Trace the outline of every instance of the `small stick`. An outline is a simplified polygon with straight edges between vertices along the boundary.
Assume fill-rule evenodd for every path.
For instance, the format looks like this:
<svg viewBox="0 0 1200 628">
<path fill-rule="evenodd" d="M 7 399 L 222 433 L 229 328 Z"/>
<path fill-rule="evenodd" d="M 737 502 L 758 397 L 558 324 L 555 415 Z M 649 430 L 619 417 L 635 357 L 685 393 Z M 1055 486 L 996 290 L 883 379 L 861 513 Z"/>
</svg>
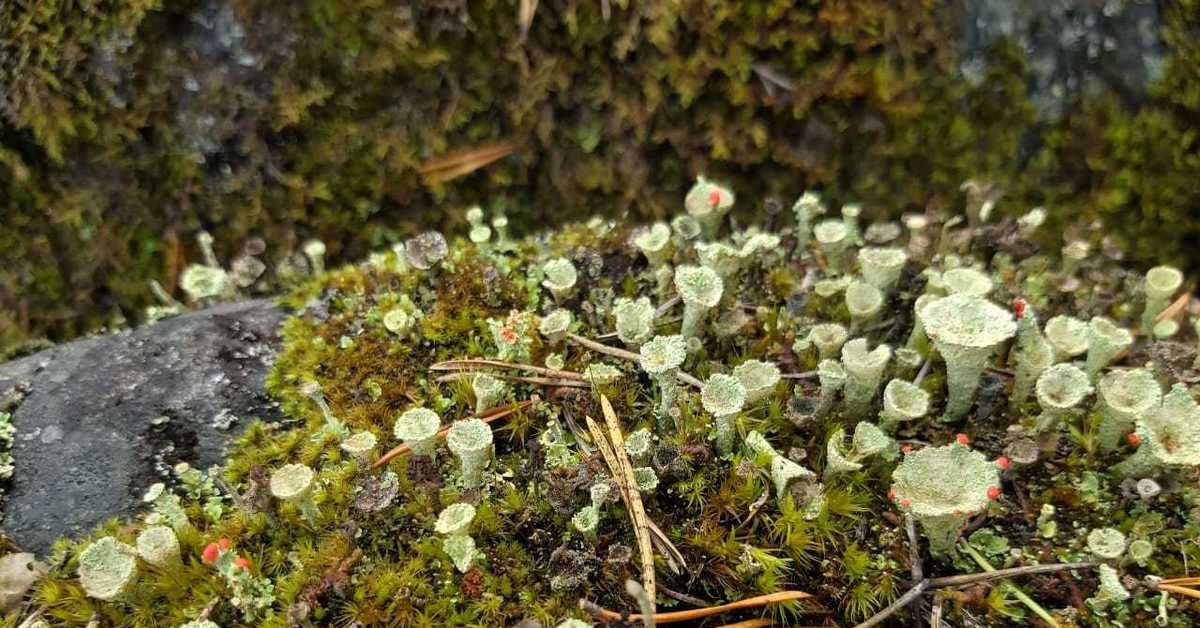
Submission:
<svg viewBox="0 0 1200 628">
<path fill-rule="evenodd" d="M 930 616 L 930 628 L 941 628 L 942 623 L 943 607 L 944 598 L 940 592 L 934 594 L 932 608 Z"/>
<path fill-rule="evenodd" d="M 588 349 L 616 357 L 636 362 L 640 360 L 639 354 L 615 347 L 612 347 L 575 334 L 568 334 L 568 338 L 580 345 Z M 691 375 L 680 371 L 677 376 L 680 381 L 697 388 L 703 388 L 703 382 Z"/>
<path fill-rule="evenodd" d="M 556 379 L 540 377 L 532 377 L 498 374 L 494 377 L 507 381 L 513 381 L 544 386 L 584 388 L 590 388 L 589 384 L 585 382 L 572 379 Z M 470 378 L 469 372 L 463 371 L 439 376 L 434 381 L 442 383 L 459 380 L 465 380 Z"/>
<path fill-rule="evenodd" d="M 890 605 L 863 622 L 854 627 L 857 628 L 870 628 L 879 624 L 889 617 L 902 609 L 919 598 L 929 586 L 929 580 L 921 580 L 902 596 L 896 600 Z"/>
<path fill-rule="evenodd" d="M 926 358 L 923 363 L 921 368 L 913 382 L 914 386 L 919 386 L 927 374 L 930 369 L 932 364 L 932 359 Z"/>
<path fill-rule="evenodd" d="M 919 582 L 924 580 L 923 565 L 920 553 L 920 549 L 919 540 L 916 531 L 914 518 L 910 515 L 905 515 L 905 526 L 909 544 L 911 567 L 911 574 L 913 582 Z"/>
<path fill-rule="evenodd" d="M 670 298 L 661 304 L 659 306 L 655 311 L 655 318 L 658 318 L 664 315 L 674 307 L 680 300 L 680 296 L 676 295 Z"/>
<path fill-rule="evenodd" d="M 493 368 L 528 371 L 537 374 L 560 379 L 572 379 L 580 381 L 587 381 L 582 374 L 572 371 L 558 370 L 531 365 L 507 362 L 498 360 L 469 358 L 465 359 L 449 360 L 430 365 L 429 370 L 436 371 L 444 371 L 477 370 L 489 367 Z"/>
<path fill-rule="evenodd" d="M 1025 566 L 967 574 L 934 578 L 929 580 L 930 587 L 934 589 L 959 586 L 998 579 L 1024 575 L 1056 572 L 1080 569 L 1088 569 L 1096 567 L 1098 563 L 1092 562 L 1081 562 L 1077 563 L 1061 563 Z"/>
<path fill-rule="evenodd" d="M 644 507 L 636 484 L 633 468 L 624 448 L 624 441 L 619 422 L 607 397 L 601 393 L 600 398 L 602 412 L 608 427 L 614 456 L 627 488 L 629 509 L 642 560 L 643 587 L 652 605 L 656 597 L 656 586 L 652 547 Z"/>
<path fill-rule="evenodd" d="M 1200 599 L 1200 591 L 1176 585 L 1166 584 L 1159 583 L 1156 587 L 1158 590 L 1170 593 L 1174 593 L 1188 597 Z"/>
<path fill-rule="evenodd" d="M 810 379 L 818 376 L 818 371 L 812 370 L 813 371 L 808 371 L 796 373 L 787 373 L 781 374 L 781 378 L 788 379 Z"/>
<path fill-rule="evenodd" d="M 533 401 L 523 401 L 516 403 L 491 409 L 465 418 L 478 418 L 486 422 L 490 422 L 510 415 L 531 405 Z M 370 468 L 374 470 L 381 468 L 396 458 L 410 453 L 408 445 L 402 444 L 383 454 Z M 441 428 L 436 435 L 436 439 L 444 439 L 451 426 L 447 425 Z"/>
<path fill-rule="evenodd" d="M 655 614 L 655 621 L 660 624 L 672 623 L 696 620 L 734 610 L 758 607 L 768 604 L 812 598 L 810 594 L 800 591 L 781 591 L 775 593 L 757 596 L 725 604 L 698 609 Z M 598 619 L 611 622 L 627 620 L 632 621 L 641 621 L 641 616 L 637 614 L 626 615 L 605 609 L 587 600 L 580 600 L 579 606 Z"/>
<path fill-rule="evenodd" d="M 1181 578 L 1164 579 L 1160 580 L 1160 584 L 1181 585 L 1195 585 L 1200 584 L 1200 577 L 1185 577 Z"/>
<path fill-rule="evenodd" d="M 666 588 L 660 584 L 659 589 L 662 593 L 676 600 L 698 607 L 707 607 L 711 606 L 709 603 L 689 595 Z"/>
<path fill-rule="evenodd" d="M 717 628 L 757 628 L 776 625 L 777 623 L 775 620 L 767 618 L 755 618 L 728 624 L 724 624 Z"/>
<path fill-rule="evenodd" d="M 1153 322 L 1156 324 L 1164 320 L 1175 318 L 1180 312 L 1184 310 L 1190 301 L 1193 289 L 1189 289 L 1182 294 L 1171 304 L 1154 317 Z"/>
</svg>

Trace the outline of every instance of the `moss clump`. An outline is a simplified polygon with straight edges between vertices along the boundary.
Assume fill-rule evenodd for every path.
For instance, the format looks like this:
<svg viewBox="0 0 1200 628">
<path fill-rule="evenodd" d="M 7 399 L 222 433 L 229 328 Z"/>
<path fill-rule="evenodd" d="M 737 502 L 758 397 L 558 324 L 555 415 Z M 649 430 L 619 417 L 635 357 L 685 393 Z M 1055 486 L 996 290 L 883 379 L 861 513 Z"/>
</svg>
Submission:
<svg viewBox="0 0 1200 628">
<path fill-rule="evenodd" d="M 1099 406 L 1047 428 L 1037 465 L 1000 456 L 1016 442 L 1034 443 L 1027 427 L 1038 410 L 1029 403 L 1006 404 L 998 381 L 1011 367 L 1002 350 L 1017 326 L 997 303 L 1018 303 L 1022 292 L 1046 315 L 1077 315 L 1069 288 L 1045 282 L 1046 257 L 1003 242 L 992 260 L 977 259 L 969 247 L 988 227 L 962 229 L 930 213 L 925 219 L 948 238 L 909 260 L 932 274 L 977 264 L 996 280 L 988 299 L 961 294 L 926 302 L 921 313 L 930 339 L 918 363 L 857 358 L 913 335 L 921 279 L 905 272 L 891 291 L 900 305 L 883 321 L 860 329 L 844 346 L 845 366 L 795 339 L 822 324 L 848 325 L 846 308 L 796 307 L 807 292 L 781 293 L 762 277 L 781 270 L 802 277 L 856 276 L 851 254 L 836 271 L 811 246 L 785 246 L 790 227 L 772 233 L 789 252 L 730 271 L 732 292 L 711 307 L 711 331 L 687 340 L 680 335 L 682 302 L 663 314 L 638 353 L 594 343 L 618 339 L 611 314 L 621 298 L 667 300 L 674 290 L 628 241 L 636 225 L 581 224 L 487 248 L 452 237 L 445 258 L 426 269 L 373 263 L 329 271 L 287 298 L 303 305 L 283 326 L 285 345 L 269 378 L 269 389 L 295 422 L 287 430 L 256 423 L 240 438 L 220 476 L 238 495 L 214 514 L 208 492 L 156 488 L 152 514 L 100 527 L 90 539 L 61 541 L 31 601 L 47 620 L 58 624 L 176 625 L 204 617 L 222 626 L 409 622 L 419 625 L 510 625 L 529 617 L 547 625 L 584 618 L 580 598 L 623 612 L 637 609 L 625 581 L 641 579 L 636 540 L 620 493 L 638 489 L 648 517 L 677 550 L 654 560 L 659 584 L 715 604 L 788 589 L 808 591 L 844 624 L 860 621 L 902 595 L 910 554 L 902 517 L 917 517 L 930 543 L 917 548 L 931 574 L 976 570 L 960 552 L 959 530 L 973 516 L 987 515 L 991 543 L 1007 566 L 1076 561 L 1088 552 L 1087 530 L 1109 527 L 1131 539 L 1153 539 L 1157 552 L 1120 567 L 1122 577 L 1180 573 L 1200 557 L 1200 528 L 1191 512 L 1200 492 L 1182 479 L 1196 470 L 1191 423 L 1147 416 L 1136 427 L 1146 440 L 1137 454 L 1163 463 L 1137 466 L 1138 475 L 1160 479 L 1160 491 L 1124 494 L 1112 467 L 1132 450 L 1106 451 L 1096 443 Z M 89 544 L 99 537 L 126 545 L 163 519 L 172 523 L 181 560 L 140 573 L 117 600 L 88 599 L 76 575 Z M 597 406 L 600 393 L 610 400 L 632 461 L 633 486 L 614 479 L 588 420 L 608 425 Z M 1118 612 L 1126 626 L 1153 622 L 1156 593 L 1140 589 L 1075 617 L 1097 627 Z M 432 456 L 420 446 L 374 467 L 342 447 L 345 435 L 387 435 L 382 449 L 433 437 Z M 951 621 L 1004 621 L 994 598 L 946 596 L 944 611 Z M 984 349 L 972 391 L 951 393 L 957 346 Z M 471 381 L 481 369 L 509 384 L 502 408 L 479 408 Z M 576 333 L 552 346 L 532 322 L 558 308 L 572 312 Z M 542 284 L 549 259 L 566 259 L 578 270 L 573 291 L 552 296 Z M 1119 294 L 1126 272 L 1110 264 L 1084 264 L 1077 270 L 1102 293 Z M 441 437 L 430 419 L 418 435 L 393 431 L 397 415 L 422 407 L 450 429 Z M 400 339 L 386 327 L 383 315 L 403 301 L 419 322 L 410 338 Z M 1080 598 L 1068 587 L 1040 587 L 1031 596 L 1056 614 Z M 1125 325 L 1140 313 L 1118 303 L 1089 305 L 1089 313 Z M 872 416 L 881 384 L 886 381 L 884 405 L 896 441 L 859 415 Z M 1091 591 L 1111 577 L 1083 570 L 1064 574 L 1079 591 Z M 960 435 L 935 417 L 952 404 L 964 417 Z M 796 623 L 810 607 L 774 604 L 769 611 Z M 1171 406 L 1194 408 L 1187 387 L 1175 386 Z M 1131 356 L 1153 351 L 1152 340 L 1141 335 L 1130 348 Z M 727 246 L 741 237 L 719 224 L 716 239 Z M 720 619 L 732 623 L 759 613 L 743 609 Z M 673 253 L 681 258 L 698 252 L 686 241 Z M 1174 613 L 1185 618 L 1193 603 L 1181 599 Z M 897 402 L 897 388 L 915 400 Z"/>
</svg>

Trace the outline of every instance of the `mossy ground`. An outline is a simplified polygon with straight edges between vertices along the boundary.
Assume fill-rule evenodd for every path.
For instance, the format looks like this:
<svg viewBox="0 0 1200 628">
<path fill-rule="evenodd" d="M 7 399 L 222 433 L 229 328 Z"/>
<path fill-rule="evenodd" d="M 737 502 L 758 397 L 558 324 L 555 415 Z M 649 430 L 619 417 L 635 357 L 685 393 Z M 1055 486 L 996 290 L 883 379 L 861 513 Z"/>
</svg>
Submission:
<svg viewBox="0 0 1200 628">
<path fill-rule="evenodd" d="M 284 326 L 285 345 L 267 384 L 293 422 L 275 427 L 255 423 L 238 441 L 219 476 L 252 504 L 270 470 L 298 461 L 319 470 L 319 521 L 309 526 L 290 505 L 269 502 L 247 509 L 227 500 L 221 517 L 205 515 L 202 500 L 185 500 L 190 523 L 180 534 L 184 563 L 175 569 L 148 569 L 124 600 L 108 604 L 86 599 L 74 575 L 84 540 L 62 540 L 51 558 L 52 572 L 36 586 L 31 605 L 54 625 L 84 625 L 94 617 L 111 626 L 174 626 L 209 608 L 219 625 L 509 625 L 530 617 L 550 627 L 567 616 L 586 617 L 576 604 L 583 597 L 610 609 L 635 609 L 622 584 L 640 574 L 628 515 L 620 504 L 605 507 L 596 541 L 587 540 L 569 526 L 570 517 L 588 501 L 588 486 L 608 473 L 600 457 L 572 447 L 580 462 L 549 468 L 539 435 L 548 422 L 599 418 L 594 395 L 518 384 L 511 398 L 538 401 L 496 424 L 496 472 L 485 491 L 464 491 L 455 484 L 457 464 L 443 447 L 434 464 L 403 456 L 387 465 L 400 482 L 393 503 L 372 513 L 379 475 L 346 456 L 322 430 L 325 420 L 300 385 L 317 381 L 336 416 L 354 430 L 370 430 L 389 449 L 396 415 L 415 404 L 437 409 L 445 423 L 472 414 L 471 387 L 438 379 L 427 367 L 440 360 L 490 355 L 494 347 L 485 320 L 517 310 L 544 312 L 556 306 L 540 284 L 540 260 L 564 255 L 581 270 L 576 295 L 560 304 L 576 312 L 581 336 L 598 337 L 612 329 L 602 305 L 617 296 L 660 295 L 644 259 L 625 244 L 630 229 L 597 222 L 517 241 L 511 252 L 482 252 L 461 238 L 452 243 L 450 257 L 430 271 L 395 270 L 387 263 L 340 268 L 314 280 L 284 299 L 298 311 Z M 645 497 L 648 516 L 661 526 L 689 564 L 681 575 L 658 562 L 659 585 L 713 604 L 791 588 L 812 593 L 812 601 L 722 615 L 723 622 L 764 614 L 783 621 L 855 623 L 890 603 L 908 588 L 910 554 L 902 520 L 887 497 L 892 462 L 880 460 L 826 482 L 824 506 L 807 518 L 791 495 L 776 501 L 769 478 L 743 452 L 720 458 L 713 453 L 709 419 L 695 394 L 682 395 L 677 429 L 661 434 L 652 459 L 662 482 Z M 1087 530 L 1108 526 L 1154 543 L 1156 553 L 1144 565 L 1124 564 L 1125 574 L 1183 576 L 1200 563 L 1200 503 L 1194 471 L 1178 476 L 1153 501 L 1127 497 L 1105 470 L 1129 451 L 1100 454 L 1093 443 L 1096 415 L 1078 418 L 1034 465 L 1005 472 L 1002 497 L 969 527 L 974 545 L 995 567 L 1085 559 Z M 809 297 L 799 284 L 812 263 L 777 252 L 743 272 L 735 292 L 686 368 L 701 379 L 750 358 L 771 360 L 793 374 L 815 367 L 815 355 L 792 353 L 798 319 L 849 322 L 841 301 Z M 1025 577 L 1010 584 L 943 591 L 947 618 L 993 625 L 1028 625 L 1033 615 L 1013 597 L 1017 586 L 1069 626 L 1150 625 L 1159 611 L 1158 593 L 1135 587 L 1135 599 L 1108 617 L 1093 615 L 1084 601 L 1097 586 L 1090 572 Z M 739 415 L 739 430 L 765 432 L 782 453 L 820 471 L 829 433 L 853 425 L 836 414 L 818 421 L 802 410 L 815 393 L 815 383 L 804 378 L 779 386 L 773 396 Z M 990 374 L 973 415 L 957 426 L 926 420 L 900 433 L 903 441 L 917 445 L 950 443 L 962 431 L 991 459 L 1001 455 L 1009 439 L 1005 427 L 1038 411 L 1034 401 L 1012 414 L 1004 409 L 1002 371 Z M 1084 266 L 1086 286 L 1070 293 L 1050 287 L 1022 294 L 1042 313 L 1107 314 L 1126 321 L 1138 312 L 1125 291 L 1131 276 L 1098 257 Z M 548 347 L 534 333 L 529 363 L 540 365 L 553 350 L 565 353 L 567 371 L 599 360 L 622 368 L 624 378 L 599 390 L 611 399 L 626 432 L 653 425 L 654 390 L 635 364 L 574 346 Z M 225 580 L 199 558 L 202 547 L 224 537 L 275 585 L 273 605 L 248 619 L 229 603 Z M 432 529 L 441 508 L 458 501 L 474 502 L 479 510 L 471 531 L 485 558 L 465 574 L 457 572 Z M 994 300 L 1006 303 L 1029 270 L 1057 265 L 1053 256 L 1020 254 L 980 237 L 972 253 L 1000 268 Z M 402 341 L 382 327 L 381 317 L 406 294 L 422 314 L 414 337 Z M 898 315 L 868 332 L 872 341 L 903 342 L 912 319 Z M 921 281 L 909 271 L 886 309 L 898 313 L 910 310 Z M 961 554 L 945 562 L 924 559 L 927 576 L 980 570 Z M 144 523 L 114 520 L 95 532 L 130 542 Z M 940 408 L 944 394 L 944 370 L 939 362 L 922 382 Z M 1037 519 L 1044 503 L 1056 507 L 1057 536 L 1040 537 Z M 1171 626 L 1191 626 L 1195 611 L 1185 599 L 1171 607 Z M 690 606 L 660 592 L 659 611 Z M 1154 357 L 1150 345 L 1139 343 L 1131 364 Z M 795 245 L 786 237 L 779 252 Z"/>
<path fill-rule="evenodd" d="M 978 86 L 959 76 L 954 3 L 929 0 L 832 2 L 541 2 L 525 33 L 510 2 L 482 0 L 403 4 L 322 0 L 286 4 L 249 0 L 117 0 L 89 2 L 47 1 L 0 6 L 0 83 L 6 87 L 0 106 L 0 355 L 29 350 L 38 339 L 64 340 L 98 328 L 135 322 L 152 299 L 147 279 L 173 288 L 182 267 L 200 258 L 188 235 L 207 228 L 227 260 L 253 235 L 267 240 L 270 261 L 282 260 L 310 236 L 329 241 L 331 259 L 351 261 L 423 224 L 461 225 L 455 208 L 483 202 L 505 207 L 517 223 L 605 215 L 663 216 L 675 209 L 682 182 L 701 172 L 729 180 L 739 193 L 794 195 L 798 187 L 821 187 L 831 199 L 862 202 L 875 214 L 960 205 L 962 180 L 975 176 L 1008 188 L 1001 210 L 1044 204 L 1057 215 L 1101 217 L 1139 262 L 1197 260 L 1179 234 L 1194 233 L 1200 160 L 1194 132 L 1200 113 L 1196 0 L 1162 2 L 1163 36 L 1170 54 L 1165 73 L 1140 109 L 1108 93 L 1087 97 L 1059 122 L 1036 122 L 1025 90 L 1025 60 L 1013 44 L 998 45 Z M 427 160 L 499 142 L 521 147 L 511 156 L 445 184 L 424 179 L 420 168 Z"/>
</svg>

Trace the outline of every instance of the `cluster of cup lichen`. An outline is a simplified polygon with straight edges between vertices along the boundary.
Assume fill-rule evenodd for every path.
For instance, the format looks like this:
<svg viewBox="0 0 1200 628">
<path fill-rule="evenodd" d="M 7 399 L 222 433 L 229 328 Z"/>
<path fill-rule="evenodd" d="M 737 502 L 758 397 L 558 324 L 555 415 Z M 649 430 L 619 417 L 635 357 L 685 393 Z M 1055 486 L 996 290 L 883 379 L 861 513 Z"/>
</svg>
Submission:
<svg viewBox="0 0 1200 628">
<path fill-rule="evenodd" d="M 92 542 L 60 544 L 56 570 L 39 587 L 35 600 L 46 616 L 65 623 L 94 614 L 132 624 L 327 621 L 507 625 L 526 618 L 548 625 L 590 618 L 575 605 L 582 597 L 611 608 L 636 609 L 624 581 L 640 577 L 633 533 L 621 492 L 639 490 L 648 515 L 675 549 L 656 561 L 660 585 L 715 603 L 792 588 L 811 591 L 848 620 L 862 619 L 899 595 L 913 554 L 937 571 L 973 570 L 974 545 L 1035 539 L 991 558 L 1007 566 L 1100 557 L 1104 569 L 1071 575 L 1082 589 L 1101 588 L 1082 612 L 1063 594 L 1045 593 L 1037 610 L 1098 625 L 1148 616 L 1150 590 L 1114 592 L 1114 575 L 1175 575 L 1196 553 L 1195 489 L 1178 481 L 1200 464 L 1200 413 L 1180 373 L 1192 373 L 1195 347 L 1167 341 L 1163 322 L 1191 314 L 1171 305 L 1183 279 L 1174 268 L 1151 269 L 1138 292 L 1112 300 L 1131 276 L 1100 255 L 1039 255 L 1028 244 L 1045 212 L 993 223 L 975 207 L 968 221 L 931 212 L 868 225 L 863 207 L 848 205 L 832 218 L 818 194 L 804 193 L 780 225 L 735 229 L 729 215 L 743 201 L 719 183 L 699 178 L 670 223 L 626 227 L 599 219 L 519 240 L 473 209 L 470 240 L 428 232 L 359 266 L 331 270 L 285 300 L 298 311 L 283 327 L 286 343 L 268 385 L 302 428 L 251 426 L 222 472 L 231 508 L 206 517 L 198 500 L 154 498 L 153 522 L 106 526 Z M 634 485 L 612 475 L 588 426 L 601 393 L 611 400 L 625 434 Z M 242 585 L 202 563 L 198 548 L 226 537 L 249 558 Z M 1006 588 L 985 600 L 953 599 L 948 614 L 1019 616 Z M 154 547 L 163 547 L 162 521 L 168 521 L 181 557 L 152 561 L 127 544 L 154 529 Z M 1112 527 L 1140 542 L 1136 554 L 1095 552 L 1095 531 Z M 912 516 L 926 540 L 910 554 L 902 522 Z M 960 539 L 961 529 L 991 525 L 986 535 Z M 785 604 L 772 609 L 789 619 L 805 609 Z M 1164 604 L 1166 622 L 1182 615 Z"/>
</svg>

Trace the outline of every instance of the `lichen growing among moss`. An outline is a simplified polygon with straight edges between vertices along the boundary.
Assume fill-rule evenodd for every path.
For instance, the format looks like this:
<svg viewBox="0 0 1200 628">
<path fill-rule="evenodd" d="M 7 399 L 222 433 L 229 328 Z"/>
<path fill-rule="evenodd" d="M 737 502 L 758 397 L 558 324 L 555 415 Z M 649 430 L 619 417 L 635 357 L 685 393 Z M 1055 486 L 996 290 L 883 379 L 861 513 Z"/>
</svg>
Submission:
<svg viewBox="0 0 1200 628">
<path fill-rule="evenodd" d="M 1015 220 L 968 228 L 930 212 L 927 232 L 947 234 L 936 246 L 904 246 L 910 264 L 933 275 L 968 266 L 995 279 L 987 298 L 966 294 L 924 300 L 924 276 L 903 272 L 889 292 L 889 313 L 845 336 L 851 313 L 840 299 L 809 295 L 810 283 L 762 280 L 777 273 L 823 281 L 860 275 L 851 242 L 836 270 L 812 243 L 793 243 L 793 224 L 778 226 L 774 254 L 729 270 L 733 289 L 709 307 L 710 328 L 686 340 L 680 333 L 684 303 L 669 303 L 675 289 L 629 240 L 638 226 L 595 221 L 486 246 L 453 236 L 436 263 L 406 263 L 394 249 L 366 264 L 331 269 L 286 298 L 297 309 L 281 328 L 285 341 L 267 385 L 291 421 L 287 429 L 255 423 L 241 436 L 220 473 L 225 508 L 205 510 L 211 495 L 182 486 L 156 488 L 151 513 L 59 543 L 29 605 L 53 624 L 176 625 L 203 619 L 222 626 L 312 624 L 512 625 L 526 618 L 555 626 L 568 619 L 593 620 L 579 600 L 627 613 L 640 610 L 625 581 L 644 582 L 641 548 L 653 553 L 657 587 L 716 604 L 792 589 L 810 592 L 815 603 L 771 605 L 767 612 L 789 624 L 811 611 L 834 613 L 840 623 L 859 622 L 901 596 L 915 554 L 930 577 L 975 570 L 975 555 L 1017 566 L 1073 562 L 1087 557 L 1087 531 L 1110 526 L 1132 540 L 1153 538 L 1155 551 L 1139 560 L 1115 565 L 1120 576 L 1177 575 L 1200 558 L 1200 527 L 1191 512 L 1200 495 L 1185 479 L 1198 468 L 1189 390 L 1178 383 L 1167 404 L 1134 422 L 1143 446 L 1099 447 L 1097 429 L 1103 408 L 1082 396 L 1034 441 L 1028 427 L 1040 409 L 1030 402 L 1005 403 L 1014 334 L 1022 296 L 1048 316 L 1103 316 L 1124 327 L 1142 312 L 1116 301 L 1084 302 L 1060 283 L 1046 281 L 1048 257 L 1004 240 L 987 260 L 972 251 L 990 228 L 1017 230 Z M 140 569 L 110 602 L 88 598 L 77 576 L 86 548 L 104 537 L 129 547 L 147 529 L 169 521 L 180 559 Z M 1154 621 L 1158 593 L 1148 589 L 1106 602 L 1102 614 L 1078 602 L 1105 582 L 1095 570 L 1080 569 L 1060 574 L 1071 586 L 1030 588 L 1029 595 L 1050 615 L 1100 627 L 1117 613 L 1128 626 Z M 643 298 L 666 304 L 637 353 L 622 347 L 612 310 Z M 945 596 L 943 611 L 954 621 L 1009 622 L 1016 607 L 992 596 Z M 1124 355 L 1100 362 L 1100 385 L 1163 348 L 1139 334 Z M 666 267 L 698 259 L 697 247 L 742 239 L 719 220 L 711 242 L 677 241 Z M 1077 269 L 1102 292 L 1120 292 L 1126 274 L 1111 264 L 1087 262 Z M 845 365 L 823 357 L 830 348 L 795 342 L 821 325 L 836 325 Z M 565 259 L 577 270 L 573 287 L 553 294 L 543 285 L 546 262 Z M 933 341 L 903 360 L 890 360 L 888 347 L 912 335 L 919 320 Z M 571 312 L 572 332 L 552 340 L 535 323 L 557 309 Z M 415 318 L 410 338 L 388 330 L 383 315 L 403 301 Z M 656 541 L 639 543 L 626 504 L 637 494 Z M 482 374 L 507 384 L 504 394 L 480 405 L 475 383 Z M 343 448 L 347 436 L 377 434 L 379 458 Z M 992 541 L 980 550 L 985 534 L 959 541 L 960 526 L 985 515 Z M 909 549 L 903 517 L 917 517 L 930 543 Z M 1192 602 L 1180 598 L 1169 619 L 1183 627 Z M 722 614 L 725 623 L 756 617 L 757 607 Z M 1125 459 L 1132 485 L 1124 488 L 1111 466 Z M 1076 366 L 1062 365 L 1079 385 L 1090 389 L 1089 377 Z M 879 389 L 888 435 L 875 425 Z M 940 411 L 961 421 L 954 428 L 935 418 Z M 614 418 L 601 413 L 600 394 L 611 403 Z M 667 597 L 653 597 L 660 613 L 669 611 Z M 959 345 L 980 354 L 963 361 Z M 1158 491 L 1136 488 L 1150 478 Z"/>
</svg>

